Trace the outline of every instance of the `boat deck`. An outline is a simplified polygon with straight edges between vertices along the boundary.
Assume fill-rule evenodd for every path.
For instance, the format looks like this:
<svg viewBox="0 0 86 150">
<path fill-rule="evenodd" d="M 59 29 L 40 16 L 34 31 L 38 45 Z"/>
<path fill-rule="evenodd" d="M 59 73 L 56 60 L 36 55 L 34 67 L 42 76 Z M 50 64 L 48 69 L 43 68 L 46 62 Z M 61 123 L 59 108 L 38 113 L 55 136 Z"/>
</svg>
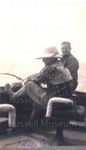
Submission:
<svg viewBox="0 0 86 150">
<path fill-rule="evenodd" d="M 22 129 L 15 131 L 17 132 L 10 133 L 12 134 L 4 135 L 0 136 L 0 147 L 7 148 L 38 148 L 46 146 L 48 146 L 48 141 L 50 141 L 54 136 L 56 131 L 55 128 L 43 127 L 39 127 L 35 128 L 31 128 L 31 130 L 28 130 L 28 132 L 21 130 Z M 86 146 L 86 128 L 84 127 L 68 127 L 70 128 L 65 128 L 64 131 L 64 136 L 65 140 L 68 144 L 68 146 Z"/>
</svg>

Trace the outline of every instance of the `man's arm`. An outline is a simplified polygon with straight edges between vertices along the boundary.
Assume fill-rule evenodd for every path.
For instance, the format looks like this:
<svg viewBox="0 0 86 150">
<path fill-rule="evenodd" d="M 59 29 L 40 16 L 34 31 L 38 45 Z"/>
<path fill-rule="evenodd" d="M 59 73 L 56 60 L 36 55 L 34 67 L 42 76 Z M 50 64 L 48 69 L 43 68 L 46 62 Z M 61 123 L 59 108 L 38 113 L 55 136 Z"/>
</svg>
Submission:
<svg viewBox="0 0 86 150">
<path fill-rule="evenodd" d="M 79 68 L 79 64 L 77 60 L 77 59 L 72 58 L 68 60 L 65 67 L 67 67 L 70 71 L 72 73 L 77 72 L 78 68 Z"/>
<path fill-rule="evenodd" d="M 36 79 L 36 77 L 38 74 L 37 72 L 36 74 L 32 74 L 34 75 L 29 76 L 23 80 L 25 81 L 22 82 L 22 86 L 23 85 L 27 84 L 28 81 L 32 81 L 35 77 Z"/>
<path fill-rule="evenodd" d="M 50 66 L 47 66 L 43 68 L 37 75 L 33 80 L 33 81 L 39 83 L 37 84 L 46 83 L 50 80 L 54 78 L 55 73 L 54 73 L 56 69 L 54 67 Z"/>
</svg>

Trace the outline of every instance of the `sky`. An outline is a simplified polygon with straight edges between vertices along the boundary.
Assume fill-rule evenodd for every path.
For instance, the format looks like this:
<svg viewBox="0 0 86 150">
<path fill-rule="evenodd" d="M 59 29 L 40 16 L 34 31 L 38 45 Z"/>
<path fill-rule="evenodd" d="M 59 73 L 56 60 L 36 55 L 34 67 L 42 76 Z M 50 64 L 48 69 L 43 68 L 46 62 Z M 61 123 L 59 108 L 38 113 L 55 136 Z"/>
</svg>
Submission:
<svg viewBox="0 0 86 150">
<path fill-rule="evenodd" d="M 0 1 L 0 63 L 1 65 L 4 61 L 8 61 L 12 60 L 16 62 L 20 60 L 23 61 L 27 61 L 31 60 L 31 61 L 38 56 L 43 48 L 50 46 L 57 46 L 59 50 L 60 54 L 61 53 L 60 46 L 62 41 L 67 41 L 71 42 L 72 52 L 78 59 L 80 62 L 84 62 L 86 63 L 86 14 L 86 1 L 84 0 L 4 0 Z"/>
</svg>

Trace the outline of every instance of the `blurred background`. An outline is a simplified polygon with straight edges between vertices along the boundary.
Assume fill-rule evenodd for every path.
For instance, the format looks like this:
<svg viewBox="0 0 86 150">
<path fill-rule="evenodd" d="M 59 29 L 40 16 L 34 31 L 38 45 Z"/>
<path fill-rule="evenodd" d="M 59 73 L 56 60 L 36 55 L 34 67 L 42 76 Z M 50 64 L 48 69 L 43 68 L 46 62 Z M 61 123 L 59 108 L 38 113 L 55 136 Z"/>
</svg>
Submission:
<svg viewBox="0 0 86 150">
<path fill-rule="evenodd" d="M 67 41 L 71 42 L 72 52 L 80 62 L 79 77 L 79 84 L 78 89 L 86 91 L 86 36 L 86 1 L 84 0 L 29 0 L 2 0 L 4 1 L 0 1 L 0 72 L 6 72 L 15 74 L 23 78 L 39 71 L 44 65 L 41 61 L 42 60 L 36 60 L 36 57 L 38 57 L 43 49 L 44 48 L 50 46 L 57 46 L 60 53 L 61 53 L 60 46 L 61 46 L 61 42 L 66 41 Z M 0 75 L 0 83 L 1 85 L 6 83 L 8 79 L 8 77 Z M 9 79 L 9 82 L 13 82 L 14 80 Z"/>
</svg>

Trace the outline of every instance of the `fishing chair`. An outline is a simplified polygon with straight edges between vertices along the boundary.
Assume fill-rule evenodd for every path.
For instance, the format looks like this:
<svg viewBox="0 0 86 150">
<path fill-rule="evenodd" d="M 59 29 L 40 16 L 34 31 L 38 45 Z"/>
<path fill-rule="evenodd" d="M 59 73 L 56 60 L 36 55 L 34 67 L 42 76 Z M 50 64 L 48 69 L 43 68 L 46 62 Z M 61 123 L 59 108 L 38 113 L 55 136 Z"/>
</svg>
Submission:
<svg viewBox="0 0 86 150">
<path fill-rule="evenodd" d="M 16 123 L 16 110 L 14 106 L 8 103 L 9 102 L 9 98 L 7 94 L 5 93 L 4 88 L 3 86 L 1 89 L 0 87 L 0 135 L 4 133 L 5 134 L 11 132 L 14 127 L 15 129 Z"/>
<path fill-rule="evenodd" d="M 85 113 L 85 107 L 83 106 L 77 105 L 77 101 L 79 100 L 78 96 L 75 94 L 73 94 L 71 98 L 71 99 L 62 98 L 58 97 L 51 98 L 48 103 L 46 113 L 46 119 L 48 119 L 48 121 L 51 121 L 56 124 L 56 133 L 53 139 L 52 140 L 51 142 L 50 140 L 50 145 L 64 145 L 66 144 L 64 138 L 63 133 L 64 127 L 68 127 L 69 126 L 69 122 L 72 121 L 84 121 Z"/>
</svg>

